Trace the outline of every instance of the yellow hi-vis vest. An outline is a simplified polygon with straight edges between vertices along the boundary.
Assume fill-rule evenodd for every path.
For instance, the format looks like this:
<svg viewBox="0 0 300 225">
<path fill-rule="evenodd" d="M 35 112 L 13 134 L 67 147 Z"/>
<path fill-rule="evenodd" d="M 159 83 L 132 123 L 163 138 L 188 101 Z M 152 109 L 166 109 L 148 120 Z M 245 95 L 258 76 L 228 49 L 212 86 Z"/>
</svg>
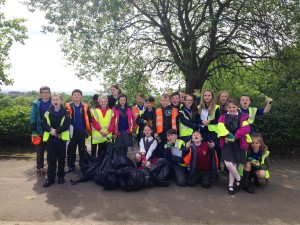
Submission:
<svg viewBox="0 0 300 225">
<path fill-rule="evenodd" d="M 182 153 L 181 149 L 182 145 L 185 145 L 185 142 L 183 140 L 177 139 L 175 143 L 175 145 L 176 146 L 172 147 L 171 152 L 171 154 L 178 157 L 182 157 Z M 184 166 L 188 166 L 188 165 L 184 163 L 180 163 L 179 165 Z M 166 144 L 165 147 L 166 149 Z"/>
<path fill-rule="evenodd" d="M 268 151 L 266 151 L 262 156 L 261 160 L 261 164 L 264 164 L 265 159 L 269 156 L 270 152 Z M 270 178 L 270 174 L 268 170 L 264 171 L 266 172 L 266 179 L 269 179 Z"/>
<path fill-rule="evenodd" d="M 253 124 L 255 119 L 256 111 L 257 113 L 257 108 L 253 107 L 249 107 L 248 109 L 249 113 L 248 123 L 251 124 Z"/>
<path fill-rule="evenodd" d="M 98 122 L 101 128 L 101 131 L 108 132 L 108 129 L 114 114 L 112 109 L 108 109 L 105 115 L 105 117 L 103 117 L 101 110 L 97 109 L 91 109 L 91 113 L 93 118 Z M 93 127 L 92 128 L 92 144 L 105 143 L 107 140 L 107 136 L 109 138 L 112 139 L 112 133 L 110 133 L 105 137 L 97 130 Z"/>
<path fill-rule="evenodd" d="M 145 107 L 141 110 L 140 111 L 137 105 L 133 107 L 133 113 L 134 119 L 135 121 L 138 117 L 143 115 L 145 110 Z M 136 123 L 136 134 L 140 133 L 139 132 L 139 127 Z"/>
<path fill-rule="evenodd" d="M 191 136 L 193 132 L 193 129 L 189 127 L 184 125 L 180 120 L 179 123 L 179 137 L 182 137 Z M 184 118 L 188 120 L 190 118 L 185 114 L 184 110 L 180 110 L 180 111 L 184 116 Z"/>
<path fill-rule="evenodd" d="M 69 130 L 67 130 L 63 132 L 58 136 L 58 138 L 63 140 L 64 141 L 69 141 L 70 139 L 70 135 Z M 46 131 L 44 131 L 43 138 L 43 142 L 47 142 L 50 136 L 50 132 Z M 46 111 L 46 112 L 44 116 L 46 119 L 48 125 L 51 126 L 51 125 L 49 117 L 49 111 Z M 62 126 L 64 122 L 65 118 L 65 116 L 61 119 L 60 126 Z"/>
<path fill-rule="evenodd" d="M 218 124 L 210 124 L 208 125 L 208 129 L 211 133 L 212 132 L 218 133 Z M 220 108 L 220 105 L 215 105 L 215 107 L 214 111 L 212 115 L 208 115 L 208 121 L 211 121 L 215 119 L 215 114 L 217 109 Z"/>
</svg>

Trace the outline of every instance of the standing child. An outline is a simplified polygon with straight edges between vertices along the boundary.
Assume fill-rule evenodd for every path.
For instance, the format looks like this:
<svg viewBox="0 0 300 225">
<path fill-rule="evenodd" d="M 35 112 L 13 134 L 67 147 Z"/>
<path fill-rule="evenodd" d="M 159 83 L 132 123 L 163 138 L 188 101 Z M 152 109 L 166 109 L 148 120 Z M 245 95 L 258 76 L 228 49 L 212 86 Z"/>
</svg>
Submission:
<svg viewBox="0 0 300 225">
<path fill-rule="evenodd" d="M 132 111 L 133 109 L 134 120 L 136 121 L 137 118 L 142 116 L 143 115 L 145 110 L 145 106 L 144 101 L 145 103 L 145 98 L 144 94 L 141 93 L 136 95 L 136 104 L 133 108 Z M 141 134 L 143 130 L 140 131 L 139 126 L 140 125 L 136 124 L 135 131 L 137 141 L 139 144 L 139 142 L 141 138 Z"/>
<path fill-rule="evenodd" d="M 103 160 L 107 152 L 108 143 L 109 139 L 107 138 L 112 139 L 112 132 L 114 132 L 115 119 L 114 115 L 113 110 L 108 107 L 108 100 L 107 96 L 101 94 L 98 98 L 98 102 L 99 106 L 95 109 L 91 109 L 92 121 L 92 141 L 93 145 L 98 145 L 98 155 L 97 153 L 98 158 L 102 159 Z M 95 150 L 95 154 L 96 156 L 96 152 Z"/>
<path fill-rule="evenodd" d="M 32 132 L 32 136 L 35 137 L 39 135 L 41 138 L 43 135 L 43 131 L 41 122 L 43 118 L 45 113 L 49 108 L 51 104 L 51 97 L 50 99 L 51 93 L 50 88 L 47 86 L 42 86 L 40 89 L 40 94 L 41 98 L 38 98 L 40 99 L 34 101 L 32 107 L 30 115 L 30 123 Z M 44 153 L 46 149 L 46 142 L 42 142 L 36 146 L 36 166 L 37 172 L 40 176 L 45 174 L 44 167 Z"/>
<path fill-rule="evenodd" d="M 152 134 L 153 132 L 151 125 L 147 124 L 146 123 L 143 130 L 144 136 L 140 141 L 139 145 L 140 149 L 140 152 L 135 154 L 135 160 L 137 164 L 137 168 L 140 169 L 144 169 L 142 168 L 147 167 L 149 168 L 154 164 L 157 162 L 157 157 L 154 157 L 153 153 L 157 146 L 157 140 L 153 138 Z"/>
<path fill-rule="evenodd" d="M 94 105 L 90 108 L 91 114 L 92 112 L 92 111 L 99 107 L 99 104 L 98 99 L 99 95 L 98 94 L 94 94 L 92 98 Z M 92 139 L 94 137 L 91 137 L 91 153 L 92 156 L 96 156 L 97 148 L 97 144 L 93 144 L 93 140 Z"/>
<path fill-rule="evenodd" d="M 184 105 L 180 108 L 179 115 L 179 138 L 187 143 L 191 139 L 193 131 L 198 130 L 199 130 L 199 119 L 200 119 L 198 111 L 196 106 L 195 105 L 193 96 L 189 94 L 186 94 L 184 98 Z"/>
<path fill-rule="evenodd" d="M 171 104 L 173 107 L 178 109 L 179 110 L 182 105 L 180 102 L 180 96 L 179 92 L 173 92 L 170 96 L 170 100 Z"/>
<path fill-rule="evenodd" d="M 161 103 L 161 108 L 156 109 L 154 123 L 153 125 L 154 137 L 159 139 L 158 142 L 159 142 L 156 150 L 155 153 L 157 157 L 162 158 L 164 157 L 164 146 L 167 142 L 167 131 L 171 129 L 176 129 L 174 130 L 178 131 L 178 109 L 170 105 L 170 99 L 168 95 L 167 94 L 163 94 L 160 101 Z"/>
<path fill-rule="evenodd" d="M 55 183 L 55 178 L 57 174 L 59 184 L 64 183 L 64 178 L 65 174 L 64 171 L 66 151 L 66 141 L 68 141 L 70 137 L 69 136 L 70 117 L 68 111 L 62 107 L 62 97 L 58 94 L 53 94 L 51 102 L 53 106 L 51 106 L 49 110 L 47 110 L 44 116 L 42 123 L 44 131 L 43 138 L 43 142 L 47 142 L 47 160 L 48 166 L 47 175 L 47 179 L 43 186 L 48 187 L 54 183 Z"/>
<path fill-rule="evenodd" d="M 218 137 L 220 137 L 220 146 L 222 150 L 222 158 L 225 162 L 225 164 L 229 171 L 229 182 L 228 191 L 230 195 L 235 194 L 235 190 L 239 190 L 240 186 L 241 178 L 237 170 L 237 164 L 245 164 L 247 161 L 246 155 L 246 151 L 250 145 L 247 143 L 252 141 L 247 138 L 247 135 L 249 138 L 250 127 L 247 121 L 249 115 L 241 113 L 238 109 L 238 101 L 234 99 L 229 99 L 226 103 L 226 107 L 227 113 L 220 116 L 218 126 Z M 233 186 L 235 181 L 235 187 Z"/>
<path fill-rule="evenodd" d="M 255 118 L 256 115 L 261 116 L 259 115 L 263 115 L 266 113 L 270 112 L 273 100 L 270 98 L 266 96 L 267 106 L 266 104 L 265 108 L 260 108 L 250 107 L 248 106 L 252 103 L 251 102 L 250 96 L 246 95 L 242 95 L 240 99 L 240 108 L 241 112 L 246 113 L 248 114 L 249 118 L 248 117 L 248 122 L 250 126 L 250 133 L 251 135 L 254 131 L 253 125 Z"/>
<path fill-rule="evenodd" d="M 79 157 L 79 163 L 80 167 L 85 154 L 85 142 L 86 138 L 91 132 L 91 124 L 92 122 L 91 115 L 88 104 L 81 101 L 82 99 L 82 91 L 78 89 L 74 89 L 72 92 L 72 102 L 66 104 L 66 108 L 69 112 L 71 119 L 71 124 L 73 127 L 73 134 L 70 141 L 68 148 L 68 168 L 65 173 L 69 173 L 75 171 L 76 151 L 78 145 Z"/>
<path fill-rule="evenodd" d="M 111 107 L 111 109 L 117 104 L 118 100 L 118 95 L 121 94 L 122 94 L 122 90 L 120 89 L 118 85 L 112 85 L 110 88 L 111 95 L 108 96 L 108 105 L 110 109 Z"/>
<path fill-rule="evenodd" d="M 115 132 L 114 139 L 116 139 L 116 146 L 120 149 L 123 154 L 127 156 L 127 153 L 128 147 L 133 147 L 133 135 L 135 126 L 135 122 L 133 116 L 133 114 L 127 102 L 127 96 L 124 94 L 120 94 L 118 97 L 118 103 L 115 107 L 114 105 L 113 111 L 116 117 L 115 126 Z"/>
<path fill-rule="evenodd" d="M 155 99 L 151 96 L 146 99 L 146 106 L 145 110 L 143 114 L 137 117 L 136 122 L 139 127 L 139 134 L 141 138 L 144 134 L 143 135 L 143 130 L 145 125 L 148 124 L 152 126 L 155 116 L 155 110 L 156 110 L 154 106 L 155 102 Z"/>
<path fill-rule="evenodd" d="M 249 180 L 250 182 L 250 177 L 254 179 L 254 185 L 257 186 L 259 185 L 259 180 L 257 179 L 261 179 L 265 178 L 268 179 L 270 178 L 269 169 L 270 162 L 269 158 L 270 152 L 268 151 L 268 147 L 264 144 L 263 137 L 259 134 L 254 133 L 251 136 L 252 141 L 250 149 L 247 153 L 248 157 L 248 161 L 246 165 L 245 166 L 243 174 L 243 189 L 247 191 L 248 192 L 254 192 L 254 190 L 250 185 Z"/>
</svg>

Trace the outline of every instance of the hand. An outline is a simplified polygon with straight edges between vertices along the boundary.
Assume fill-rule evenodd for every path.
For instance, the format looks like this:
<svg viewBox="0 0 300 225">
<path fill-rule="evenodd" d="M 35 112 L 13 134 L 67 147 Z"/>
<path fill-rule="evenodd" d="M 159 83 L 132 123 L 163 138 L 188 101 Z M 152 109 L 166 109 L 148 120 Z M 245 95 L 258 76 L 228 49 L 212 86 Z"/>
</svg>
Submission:
<svg viewBox="0 0 300 225">
<path fill-rule="evenodd" d="M 268 104 L 272 104 L 273 99 L 267 96 L 265 96 L 265 98 Z"/>
<path fill-rule="evenodd" d="M 148 124 L 148 121 L 146 120 L 144 120 L 144 124 Z"/>
<path fill-rule="evenodd" d="M 186 143 L 186 148 L 189 148 L 191 144 L 191 140 Z"/>
<path fill-rule="evenodd" d="M 173 144 L 168 142 L 167 144 L 167 148 L 172 148 L 173 146 Z"/>
<path fill-rule="evenodd" d="M 158 136 L 158 134 L 156 132 L 154 135 L 154 138 L 157 138 Z"/>
<path fill-rule="evenodd" d="M 212 141 L 210 142 L 208 142 L 209 148 L 214 148 L 215 147 L 215 143 Z"/>
<path fill-rule="evenodd" d="M 117 134 L 114 134 L 113 137 L 115 139 L 117 139 Z"/>
<path fill-rule="evenodd" d="M 147 161 L 145 160 L 143 161 L 142 162 L 142 166 L 145 166 Z"/>
<path fill-rule="evenodd" d="M 226 143 L 231 143 L 235 142 L 235 136 L 231 133 L 229 133 L 226 137 L 225 139 Z"/>
<path fill-rule="evenodd" d="M 194 89 L 194 93 L 193 94 L 198 97 L 201 96 L 200 89 Z"/>
<path fill-rule="evenodd" d="M 203 120 L 202 123 L 204 126 L 208 126 L 209 122 L 208 120 Z"/>
<path fill-rule="evenodd" d="M 57 136 L 57 134 L 56 129 L 51 128 L 50 130 L 50 134 L 53 136 Z"/>
</svg>

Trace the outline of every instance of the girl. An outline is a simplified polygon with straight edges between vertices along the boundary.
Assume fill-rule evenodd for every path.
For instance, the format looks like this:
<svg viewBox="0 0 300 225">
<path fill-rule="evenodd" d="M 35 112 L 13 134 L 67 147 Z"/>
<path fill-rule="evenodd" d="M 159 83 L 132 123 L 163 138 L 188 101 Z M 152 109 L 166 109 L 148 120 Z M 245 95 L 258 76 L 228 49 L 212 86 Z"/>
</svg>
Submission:
<svg viewBox="0 0 300 225">
<path fill-rule="evenodd" d="M 199 114 L 194 102 L 193 96 L 189 94 L 186 94 L 184 98 L 184 104 L 181 108 L 179 112 L 179 138 L 185 142 L 187 143 L 191 138 L 193 131 L 199 129 Z"/>
<path fill-rule="evenodd" d="M 243 178 L 244 180 L 243 185 L 243 189 L 247 191 L 252 190 L 249 183 L 250 179 L 247 179 L 251 176 L 254 180 L 254 185 L 259 185 L 259 183 L 258 179 L 260 179 L 264 178 L 269 179 L 270 175 L 268 170 L 269 168 L 270 163 L 269 158 L 270 152 L 268 151 L 268 147 L 264 144 L 263 137 L 259 134 L 254 133 L 251 136 L 252 141 L 250 149 L 247 153 L 248 157 L 248 161 L 245 166 L 243 174 Z"/>
<path fill-rule="evenodd" d="M 220 139 L 220 146 L 222 150 L 222 158 L 225 162 L 225 164 L 229 171 L 229 182 L 228 191 L 230 195 L 235 194 L 235 190 L 239 190 L 241 178 L 237 170 L 237 164 L 244 164 L 247 162 L 246 155 L 246 151 L 249 145 L 247 141 L 250 140 L 245 136 L 250 133 L 250 127 L 247 121 L 249 115 L 245 114 L 242 114 L 238 109 L 239 104 L 237 100 L 233 99 L 228 99 L 225 106 L 226 106 L 227 113 L 220 116 L 218 126 L 218 136 Z M 235 182 L 235 189 L 234 186 L 234 180 Z"/>
<path fill-rule="evenodd" d="M 200 130 L 204 141 L 207 142 L 213 141 L 216 145 L 217 141 L 217 128 L 218 120 L 220 115 L 220 111 L 219 106 L 215 104 L 214 93 L 210 90 L 206 90 L 202 93 L 201 97 L 201 101 L 199 106 L 200 122 Z"/>
<path fill-rule="evenodd" d="M 218 95 L 217 99 L 217 103 L 220 107 L 220 114 L 222 115 L 226 113 L 225 104 L 229 97 L 229 95 L 228 91 L 224 90 L 223 90 L 219 92 Z"/>
<path fill-rule="evenodd" d="M 108 98 L 108 104 L 109 108 L 111 108 L 112 109 L 117 103 L 119 93 L 120 94 L 122 94 L 122 90 L 117 86 L 119 85 L 112 85 L 110 88 L 111 95 Z"/>
<path fill-rule="evenodd" d="M 99 105 L 97 108 L 93 108 L 91 109 L 92 121 L 92 144 L 97 145 L 98 143 L 98 155 L 97 153 L 98 158 L 102 159 L 103 160 L 106 154 L 107 149 L 108 139 L 112 139 L 112 132 L 114 131 L 115 117 L 113 112 L 108 106 L 108 100 L 107 96 L 103 95 L 99 95 L 98 100 Z M 96 148 L 95 150 L 95 156 L 96 154 Z"/>
<path fill-rule="evenodd" d="M 115 132 L 114 139 L 116 139 L 116 145 L 126 156 L 127 154 L 127 148 L 129 147 L 133 147 L 133 133 L 135 130 L 135 122 L 133 116 L 133 114 L 130 108 L 127 103 L 127 96 L 124 94 L 120 94 L 118 97 L 118 101 L 116 106 L 114 106 L 113 111 L 116 117 L 115 124 Z"/>
<path fill-rule="evenodd" d="M 157 146 L 157 140 L 153 138 L 152 134 L 153 132 L 151 125 L 147 124 L 146 124 L 143 129 L 144 137 L 140 140 L 139 144 L 140 148 L 140 153 L 136 153 L 135 158 L 136 164 L 137 162 L 137 167 L 139 170 L 145 168 L 143 167 L 147 167 L 150 168 L 151 166 L 152 165 L 156 163 L 157 159 L 157 157 L 153 157 L 152 153 L 153 153 Z"/>
</svg>

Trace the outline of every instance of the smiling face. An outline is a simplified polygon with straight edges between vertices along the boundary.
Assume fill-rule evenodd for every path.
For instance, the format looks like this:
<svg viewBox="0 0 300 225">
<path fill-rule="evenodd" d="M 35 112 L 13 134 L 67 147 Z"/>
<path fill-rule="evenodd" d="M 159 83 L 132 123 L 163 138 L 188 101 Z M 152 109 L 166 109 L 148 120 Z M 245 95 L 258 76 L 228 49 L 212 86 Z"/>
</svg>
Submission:
<svg viewBox="0 0 300 225">
<path fill-rule="evenodd" d="M 219 100 L 222 105 L 224 105 L 226 102 L 228 98 L 228 94 L 224 92 L 220 94 Z"/>
<path fill-rule="evenodd" d="M 184 103 L 187 108 L 190 108 L 192 106 L 193 102 L 193 97 L 189 95 L 187 95 L 186 94 Z"/>
<path fill-rule="evenodd" d="M 111 86 L 110 91 L 112 96 L 117 97 L 119 92 L 119 89 L 112 87 Z"/>
<path fill-rule="evenodd" d="M 213 96 L 212 98 L 212 93 L 209 91 L 205 91 L 203 94 L 203 99 L 205 103 L 209 104 L 212 100 Z"/>
<path fill-rule="evenodd" d="M 152 134 L 152 128 L 151 130 L 149 126 L 145 126 L 143 132 L 146 137 L 150 137 Z"/>
<path fill-rule="evenodd" d="M 162 107 L 164 107 L 164 108 L 168 106 L 170 104 L 170 100 L 169 97 L 165 98 L 166 97 L 162 97 L 160 102 L 161 102 Z"/>
<path fill-rule="evenodd" d="M 232 103 L 228 103 L 226 106 L 226 109 L 229 114 L 229 115 L 233 116 L 234 115 L 238 112 L 238 106 L 236 104 Z"/>
<path fill-rule="evenodd" d="M 177 106 L 179 103 L 180 98 L 179 95 L 175 95 L 171 97 L 171 103 L 175 106 Z"/>
<path fill-rule="evenodd" d="M 103 108 L 107 108 L 108 102 L 107 98 L 99 98 L 99 101 L 98 99 L 100 107 Z"/>
<path fill-rule="evenodd" d="M 177 134 L 168 134 L 167 137 L 168 141 L 172 144 L 175 143 L 177 138 Z"/>
</svg>

